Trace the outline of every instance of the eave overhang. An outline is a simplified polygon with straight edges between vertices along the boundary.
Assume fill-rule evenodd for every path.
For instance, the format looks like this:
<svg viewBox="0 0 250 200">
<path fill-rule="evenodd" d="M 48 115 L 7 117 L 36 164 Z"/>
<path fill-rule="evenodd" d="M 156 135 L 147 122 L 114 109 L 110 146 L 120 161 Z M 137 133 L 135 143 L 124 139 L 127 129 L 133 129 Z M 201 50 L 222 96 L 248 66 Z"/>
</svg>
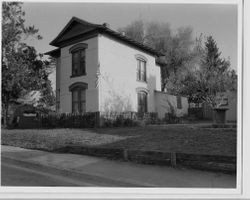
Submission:
<svg viewBox="0 0 250 200">
<path fill-rule="evenodd" d="M 113 30 L 104 25 L 94 24 L 87 22 L 76 17 L 73 17 L 58 35 L 50 44 L 51 45 L 58 47 L 62 47 L 71 44 L 71 43 L 79 40 L 79 41 L 83 38 L 90 38 L 95 36 L 99 34 L 99 33 L 104 34 L 106 34 L 125 43 L 150 54 L 157 57 L 165 55 L 163 53 L 159 52 L 152 48 L 136 41 Z M 65 33 L 71 26 L 71 25 L 76 22 L 83 25 L 88 27 L 89 31 L 82 33 L 80 33 L 64 40 L 62 40 L 62 37 Z"/>
</svg>

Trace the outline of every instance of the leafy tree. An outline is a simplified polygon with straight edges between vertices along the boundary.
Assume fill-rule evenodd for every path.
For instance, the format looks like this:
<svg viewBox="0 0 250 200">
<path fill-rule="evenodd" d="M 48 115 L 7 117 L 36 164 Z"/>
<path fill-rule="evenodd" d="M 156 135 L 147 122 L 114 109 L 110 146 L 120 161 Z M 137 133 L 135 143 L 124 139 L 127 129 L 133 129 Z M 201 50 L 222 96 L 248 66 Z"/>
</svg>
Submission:
<svg viewBox="0 0 250 200">
<path fill-rule="evenodd" d="M 51 107 L 55 105 L 56 100 L 55 91 L 54 93 L 53 89 L 51 85 L 51 81 L 48 78 L 48 77 L 44 80 L 46 80 L 42 85 L 42 87 L 40 91 L 41 95 L 41 97 L 38 102 L 40 106 L 50 109 Z"/>
<path fill-rule="evenodd" d="M 119 28 L 118 31 L 118 32 L 123 33 L 130 38 L 131 38 L 141 43 L 145 42 L 144 41 L 144 24 L 142 20 L 137 20 L 133 22 L 127 26 L 123 28 Z"/>
<path fill-rule="evenodd" d="M 19 2 L 3 2 L 2 5 L 2 107 L 4 111 L 4 124 L 7 125 L 8 108 L 11 102 L 28 93 L 33 90 L 40 90 L 47 78 L 48 73 L 47 70 L 49 66 L 48 61 L 42 61 L 41 55 L 37 55 L 37 53 L 34 47 L 29 46 L 24 42 L 28 37 L 32 36 L 38 39 L 43 39 L 38 33 L 38 29 L 33 26 L 25 26 L 25 22 L 24 18 L 25 14 L 22 10 L 21 3 Z"/>
<path fill-rule="evenodd" d="M 173 31 L 168 23 L 162 23 L 152 22 L 145 25 L 140 20 L 140 27 L 138 21 L 135 21 L 125 28 L 119 29 L 126 33 L 127 36 L 139 42 L 141 42 L 165 54 L 165 56 L 158 59 L 161 63 L 165 63 L 161 68 L 162 91 L 166 88 L 169 89 L 167 84 L 170 80 L 170 73 L 173 76 L 177 76 L 177 71 L 182 68 L 190 62 L 195 56 L 195 51 L 193 51 L 194 42 L 192 36 L 192 27 L 183 27 L 179 28 L 176 32 Z M 177 93 L 173 87 L 171 93 Z"/>
</svg>

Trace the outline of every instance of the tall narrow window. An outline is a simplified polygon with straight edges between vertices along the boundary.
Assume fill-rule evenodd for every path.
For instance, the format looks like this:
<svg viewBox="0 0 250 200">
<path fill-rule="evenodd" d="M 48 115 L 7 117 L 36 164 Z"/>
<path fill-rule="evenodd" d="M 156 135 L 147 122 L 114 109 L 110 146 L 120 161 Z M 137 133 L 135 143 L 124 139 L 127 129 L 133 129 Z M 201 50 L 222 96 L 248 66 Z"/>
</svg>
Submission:
<svg viewBox="0 0 250 200">
<path fill-rule="evenodd" d="M 69 52 L 72 54 L 72 76 L 77 76 L 86 75 L 86 49 L 88 46 L 88 45 L 83 43 L 79 43 L 70 48 Z"/>
<path fill-rule="evenodd" d="M 85 75 L 86 73 L 85 56 L 85 49 L 83 49 L 76 51 L 72 52 L 72 76 L 76 76 Z"/>
<path fill-rule="evenodd" d="M 147 93 L 143 91 L 139 91 L 141 92 L 138 92 L 138 113 L 146 113 L 147 111 Z"/>
<path fill-rule="evenodd" d="M 88 87 L 89 86 L 85 83 L 81 82 L 77 82 L 73 84 L 69 87 L 69 89 L 72 94 L 72 113 L 81 113 L 79 114 L 86 112 L 86 90 Z"/>
<path fill-rule="evenodd" d="M 146 61 L 141 59 L 137 59 L 137 79 L 138 81 L 142 81 L 146 82 Z"/>
<path fill-rule="evenodd" d="M 86 110 L 86 96 L 85 94 L 86 90 L 81 88 L 77 88 L 73 90 L 72 91 L 72 112 L 75 113 L 84 113 Z"/>
</svg>

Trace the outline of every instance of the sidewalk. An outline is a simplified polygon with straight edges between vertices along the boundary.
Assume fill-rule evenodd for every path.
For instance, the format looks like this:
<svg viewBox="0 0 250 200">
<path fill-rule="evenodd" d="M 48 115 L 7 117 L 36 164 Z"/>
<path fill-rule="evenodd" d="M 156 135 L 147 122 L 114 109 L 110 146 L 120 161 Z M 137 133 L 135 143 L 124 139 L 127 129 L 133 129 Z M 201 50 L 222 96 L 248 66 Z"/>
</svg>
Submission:
<svg viewBox="0 0 250 200">
<path fill-rule="evenodd" d="M 37 164 L 46 167 L 50 167 L 69 172 L 81 174 L 86 174 L 96 176 L 103 178 L 110 179 L 135 185 L 139 185 L 149 187 L 192 187 L 205 188 L 203 187 L 212 188 L 235 188 L 236 184 L 236 175 L 229 175 L 221 173 L 208 172 L 196 170 L 180 168 L 176 169 L 164 166 L 156 166 L 144 165 L 126 162 L 108 160 L 101 158 L 81 155 L 69 154 L 53 153 L 42 151 L 25 149 L 16 147 L 1 145 L 1 157 L 32 164 Z"/>
</svg>

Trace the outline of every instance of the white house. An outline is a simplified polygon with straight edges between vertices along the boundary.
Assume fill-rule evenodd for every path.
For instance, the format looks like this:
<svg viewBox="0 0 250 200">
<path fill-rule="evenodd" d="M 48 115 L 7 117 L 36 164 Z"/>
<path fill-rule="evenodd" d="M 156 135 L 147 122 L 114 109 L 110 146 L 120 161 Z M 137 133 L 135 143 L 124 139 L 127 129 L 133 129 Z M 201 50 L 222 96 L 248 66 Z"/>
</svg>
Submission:
<svg viewBox="0 0 250 200">
<path fill-rule="evenodd" d="M 149 47 L 135 41 L 129 38 L 124 35 L 110 29 L 108 24 L 104 23 L 103 25 L 93 24 L 77 18 L 73 17 L 59 34 L 50 44 L 58 48 L 47 53 L 56 58 L 57 63 L 56 68 L 56 87 L 57 111 L 61 113 L 88 112 L 96 112 L 115 111 L 120 112 L 124 111 L 147 112 L 158 112 L 163 117 L 164 109 L 166 109 L 158 99 L 163 99 L 158 97 L 161 86 L 161 80 L 160 67 L 156 62 L 156 58 L 162 54 Z M 187 113 L 187 107 L 184 106 L 179 113 Z M 181 98 L 185 106 L 186 104 L 186 98 Z"/>
</svg>

